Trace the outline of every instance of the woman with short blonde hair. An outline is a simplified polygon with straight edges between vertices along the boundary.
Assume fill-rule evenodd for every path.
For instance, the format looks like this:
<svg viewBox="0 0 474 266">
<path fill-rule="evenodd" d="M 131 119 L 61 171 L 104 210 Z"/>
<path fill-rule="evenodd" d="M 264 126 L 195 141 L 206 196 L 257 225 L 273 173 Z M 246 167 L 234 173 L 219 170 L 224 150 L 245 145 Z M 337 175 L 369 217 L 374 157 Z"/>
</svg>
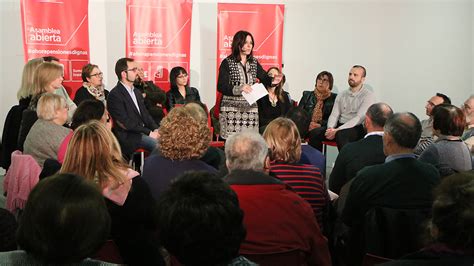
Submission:
<svg viewBox="0 0 474 266">
<path fill-rule="evenodd" d="M 217 170 L 200 159 L 205 153 L 208 148 L 211 137 L 207 122 L 195 115 L 187 107 L 175 107 L 170 112 L 162 121 L 159 130 L 160 137 L 158 145 L 159 153 L 153 154 L 146 159 L 144 164 L 143 175 L 144 178 L 150 186 L 153 195 L 157 200 L 160 195 L 170 184 L 172 180 L 187 171 L 205 171 L 213 173 L 217 173 Z"/>
<path fill-rule="evenodd" d="M 154 234 L 156 229 L 156 222 L 153 216 L 156 206 L 147 185 L 136 171 L 132 170 L 123 160 L 120 147 L 117 140 L 111 131 L 101 122 L 97 120 L 93 120 L 76 128 L 68 146 L 65 159 L 60 171 L 62 173 L 71 173 L 79 175 L 96 184 L 97 188 L 101 191 L 106 201 L 112 223 L 111 236 L 118 247 L 126 265 L 162 265 L 162 260 Z"/>
<path fill-rule="evenodd" d="M 54 92 L 54 90 L 60 87 L 63 79 L 63 68 L 61 65 L 49 62 L 45 62 L 38 66 L 35 72 L 34 79 L 34 95 L 38 95 L 47 92 Z"/>
<path fill-rule="evenodd" d="M 270 151 L 270 174 L 288 184 L 298 194 L 310 204 L 317 218 L 320 228 L 324 229 L 326 213 L 326 208 L 329 204 L 330 200 L 323 176 L 320 169 L 312 165 L 298 163 L 301 156 L 301 139 L 297 128 L 294 122 L 287 118 L 280 117 L 269 123 L 264 132 L 263 136 L 269 147 Z"/>
<path fill-rule="evenodd" d="M 63 97 L 52 93 L 46 93 L 39 99 L 37 111 L 38 120 L 34 123 L 25 139 L 24 146 L 24 153 L 32 155 L 41 167 L 46 159 L 53 159 L 57 160 L 57 153 L 60 145 L 64 139 L 71 131 L 69 128 L 63 127 L 67 120 L 68 108 Z"/>
<path fill-rule="evenodd" d="M 291 163 L 295 163 L 299 161 L 301 156 L 301 139 L 297 128 L 293 121 L 289 119 L 285 118 L 278 118 L 269 123 L 263 135 L 265 139 L 271 150 L 273 160 L 286 162 Z"/>
</svg>

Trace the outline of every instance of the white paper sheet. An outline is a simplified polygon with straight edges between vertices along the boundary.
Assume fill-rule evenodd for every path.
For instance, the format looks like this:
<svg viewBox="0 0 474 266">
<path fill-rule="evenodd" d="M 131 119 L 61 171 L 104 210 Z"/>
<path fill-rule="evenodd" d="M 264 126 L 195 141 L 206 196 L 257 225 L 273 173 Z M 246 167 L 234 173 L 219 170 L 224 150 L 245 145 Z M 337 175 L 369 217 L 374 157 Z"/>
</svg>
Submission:
<svg viewBox="0 0 474 266">
<path fill-rule="evenodd" d="M 251 86 L 252 88 L 252 92 L 248 93 L 242 92 L 242 96 L 246 99 L 249 104 L 251 105 L 261 98 L 268 94 L 268 92 L 262 83 L 256 83 Z"/>
</svg>

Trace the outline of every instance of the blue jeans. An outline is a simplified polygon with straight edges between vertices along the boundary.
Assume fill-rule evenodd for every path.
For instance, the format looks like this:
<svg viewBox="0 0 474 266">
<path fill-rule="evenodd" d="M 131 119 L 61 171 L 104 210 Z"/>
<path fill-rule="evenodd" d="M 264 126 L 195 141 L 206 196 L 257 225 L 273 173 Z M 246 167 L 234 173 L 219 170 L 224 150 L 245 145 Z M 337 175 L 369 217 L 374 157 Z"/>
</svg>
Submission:
<svg viewBox="0 0 474 266">
<path fill-rule="evenodd" d="M 144 149 L 151 153 L 156 147 L 157 145 L 157 140 L 149 136 L 142 134 L 141 136 L 141 140 L 139 145 L 140 145 L 139 147 Z"/>
</svg>

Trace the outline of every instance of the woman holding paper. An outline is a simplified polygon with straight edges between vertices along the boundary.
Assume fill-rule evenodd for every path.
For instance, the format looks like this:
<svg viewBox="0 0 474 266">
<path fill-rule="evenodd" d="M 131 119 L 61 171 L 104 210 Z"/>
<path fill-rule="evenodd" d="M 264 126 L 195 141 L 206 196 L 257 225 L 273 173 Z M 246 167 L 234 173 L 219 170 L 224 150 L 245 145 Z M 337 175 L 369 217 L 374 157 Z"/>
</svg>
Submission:
<svg viewBox="0 0 474 266">
<path fill-rule="evenodd" d="M 262 98 L 257 101 L 259 116 L 259 129 L 260 133 L 263 133 L 267 125 L 274 119 L 285 115 L 291 107 L 291 101 L 288 92 L 284 91 L 283 86 L 285 81 L 283 77 L 281 82 L 277 84 L 272 84 L 266 88 L 268 92 L 268 94 Z M 278 67 L 272 67 L 267 70 L 268 76 L 273 77 L 278 75 L 282 75 Z"/>
<path fill-rule="evenodd" d="M 220 124 L 220 135 L 225 139 L 233 133 L 242 131 L 244 129 L 249 129 L 258 130 L 259 124 L 258 108 L 256 103 L 250 105 L 241 94 L 252 93 L 251 85 L 255 84 L 257 78 L 266 86 L 280 83 L 281 79 L 281 74 L 272 78 L 268 76 L 252 53 L 254 45 L 254 39 L 251 33 L 244 31 L 239 31 L 234 35 L 231 47 L 232 53 L 228 57 L 224 59 L 220 65 L 217 88 L 219 92 L 223 94 L 221 99 L 219 120 Z"/>
</svg>

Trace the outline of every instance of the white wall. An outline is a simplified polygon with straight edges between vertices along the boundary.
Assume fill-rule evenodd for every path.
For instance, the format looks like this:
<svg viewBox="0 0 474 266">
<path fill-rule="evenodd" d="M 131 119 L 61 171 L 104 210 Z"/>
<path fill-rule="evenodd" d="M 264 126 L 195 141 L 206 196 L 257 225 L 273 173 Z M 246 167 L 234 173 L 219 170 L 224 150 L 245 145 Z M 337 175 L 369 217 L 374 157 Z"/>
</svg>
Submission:
<svg viewBox="0 0 474 266">
<path fill-rule="evenodd" d="M 282 3 L 286 4 L 283 50 L 284 71 L 287 77 L 290 95 L 298 101 L 302 92 L 313 88 L 316 74 L 325 69 L 333 73 L 336 87 L 340 91 L 347 88 L 347 73 L 353 64 L 362 64 L 368 68 L 367 83 L 373 87 L 379 101 L 386 101 L 397 111 L 412 111 L 424 120 L 424 102 L 436 92 L 443 92 L 450 96 L 454 104 L 459 105 L 474 91 L 474 22 L 472 18 L 474 11 L 473 3 L 469 0 L 365 0 L 314 1 L 301 0 L 263 1 L 238 1 L 258 3 Z M 104 73 L 107 88 L 111 89 L 117 83 L 113 70 L 116 59 L 125 56 L 125 0 L 89 0 L 89 24 L 91 61 L 99 65 Z M 217 1 L 194 0 L 191 43 L 191 84 L 200 89 L 204 101 L 211 107 L 215 98 Z M 19 0 L 0 0 L 0 33 L 2 37 L 0 49 L 0 77 L 4 85 L 0 90 L 0 130 L 3 130 L 4 119 L 9 108 L 17 102 L 15 94 L 19 86 L 23 62 Z"/>
</svg>

